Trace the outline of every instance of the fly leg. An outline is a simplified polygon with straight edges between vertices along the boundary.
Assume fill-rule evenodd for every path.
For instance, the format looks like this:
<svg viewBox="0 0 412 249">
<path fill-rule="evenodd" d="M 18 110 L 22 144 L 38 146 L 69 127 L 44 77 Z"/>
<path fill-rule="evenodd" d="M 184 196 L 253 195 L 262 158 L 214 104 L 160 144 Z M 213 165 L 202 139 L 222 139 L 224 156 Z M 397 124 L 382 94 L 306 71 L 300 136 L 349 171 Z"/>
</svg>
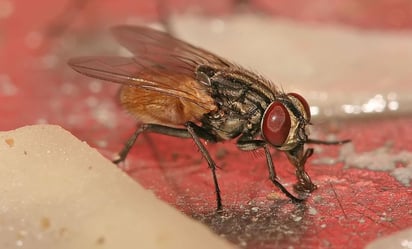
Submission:
<svg viewBox="0 0 412 249">
<path fill-rule="evenodd" d="M 286 152 L 288 158 L 291 163 L 295 166 L 296 170 L 296 176 L 298 181 L 296 185 L 294 187 L 296 191 L 310 193 L 314 191 L 317 187 L 312 181 L 310 177 L 305 170 L 305 165 L 307 160 L 313 153 L 313 148 L 310 148 L 305 151 L 303 145 L 299 145 L 301 146 L 298 146 L 294 149 Z"/>
<path fill-rule="evenodd" d="M 268 146 L 265 141 L 259 140 L 248 140 L 247 137 L 240 137 L 238 141 L 237 140 L 237 145 L 239 149 L 247 151 L 255 150 L 260 148 L 264 148 L 265 153 L 266 157 L 266 161 L 269 173 L 269 178 L 272 183 L 276 186 L 289 198 L 294 202 L 301 202 L 305 200 L 300 198 L 296 197 L 292 194 L 278 181 L 275 169 L 271 155 Z"/>
<path fill-rule="evenodd" d="M 167 135 L 176 137 L 185 138 L 193 138 L 193 139 L 201 152 L 206 159 L 209 165 L 209 167 L 212 171 L 213 179 L 215 187 L 217 204 L 217 209 L 218 211 L 222 209 L 222 204 L 219 186 L 218 183 L 215 171 L 216 171 L 216 166 L 210 155 L 206 149 L 201 142 L 200 138 L 213 142 L 216 142 L 216 138 L 211 134 L 193 123 L 189 122 L 186 125 L 187 129 L 182 129 L 176 128 L 155 124 L 144 124 L 137 128 L 133 135 L 129 138 L 124 147 L 119 154 L 119 158 L 112 162 L 117 164 L 125 160 L 130 150 L 133 146 L 139 135 L 144 132 L 149 132 Z"/>
<path fill-rule="evenodd" d="M 269 174 L 269 178 L 273 183 L 275 185 L 288 197 L 294 202 L 301 202 L 305 200 L 296 197 L 289 192 L 277 179 L 275 170 L 273 162 L 269 149 L 267 145 L 264 146 L 267 163 Z"/>
<path fill-rule="evenodd" d="M 290 151 L 286 152 L 289 160 L 296 168 L 296 176 L 299 182 L 294 186 L 297 191 L 310 193 L 314 191 L 317 187 L 313 182 L 305 170 L 305 165 L 307 160 L 314 152 L 313 148 L 308 148 L 305 152 L 302 144 L 294 149 Z M 312 139 L 308 139 L 306 143 L 318 144 L 329 145 L 339 145 L 347 143 L 351 141 L 351 140 L 326 141 Z"/>
<path fill-rule="evenodd" d="M 191 137 L 189 133 L 188 133 L 186 129 L 181 129 L 170 127 L 154 124 L 143 124 L 139 127 L 138 127 L 131 137 L 128 139 L 123 148 L 120 152 L 117 159 L 113 160 L 112 162 L 116 164 L 123 162 L 126 158 L 130 150 L 133 146 L 139 135 L 144 132 L 150 132 L 162 134 L 172 136 L 184 138 L 189 138 Z"/>
<path fill-rule="evenodd" d="M 191 136 L 204 157 L 208 163 L 209 167 L 211 170 L 215 188 L 217 207 L 217 211 L 221 211 L 222 209 L 222 201 L 220 191 L 216 174 L 216 165 L 209 153 L 200 140 L 200 137 L 205 139 L 208 140 L 213 141 L 215 140 L 214 136 L 206 131 L 202 128 L 191 122 L 187 122 L 189 123 L 186 123 L 187 131 Z"/>
</svg>

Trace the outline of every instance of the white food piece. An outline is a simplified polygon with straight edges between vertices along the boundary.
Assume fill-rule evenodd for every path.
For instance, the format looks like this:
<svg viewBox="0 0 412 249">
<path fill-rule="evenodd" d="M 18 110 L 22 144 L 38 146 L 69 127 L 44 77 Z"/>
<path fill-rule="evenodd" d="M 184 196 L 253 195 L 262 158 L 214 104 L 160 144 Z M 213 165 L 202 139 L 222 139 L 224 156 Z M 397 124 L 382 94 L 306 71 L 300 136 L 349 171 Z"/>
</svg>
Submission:
<svg viewBox="0 0 412 249">
<path fill-rule="evenodd" d="M 0 132 L 0 248 L 157 248 L 234 248 L 229 243 L 215 235 L 205 226 L 185 216 L 178 211 L 157 199 L 151 192 L 143 188 L 95 150 L 60 127 L 49 125 L 29 126 L 6 132 Z"/>
<path fill-rule="evenodd" d="M 409 228 L 382 238 L 377 239 L 366 246 L 366 249 L 411 249 L 412 247 L 412 228 Z"/>
</svg>

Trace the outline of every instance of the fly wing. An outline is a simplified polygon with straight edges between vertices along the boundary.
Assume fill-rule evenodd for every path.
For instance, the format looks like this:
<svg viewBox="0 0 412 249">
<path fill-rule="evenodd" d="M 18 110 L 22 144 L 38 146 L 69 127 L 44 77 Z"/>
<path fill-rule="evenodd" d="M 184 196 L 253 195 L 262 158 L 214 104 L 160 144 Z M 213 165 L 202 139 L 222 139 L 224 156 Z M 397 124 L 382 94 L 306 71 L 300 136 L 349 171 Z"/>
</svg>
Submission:
<svg viewBox="0 0 412 249">
<path fill-rule="evenodd" d="M 205 91 L 204 87 L 197 83 L 198 84 L 193 85 L 194 79 L 193 79 L 187 75 L 179 74 L 172 74 L 159 65 L 154 65 L 147 61 L 140 61 L 133 57 L 99 56 L 91 56 L 87 57 L 79 57 L 70 59 L 68 63 L 74 70 L 87 76 L 120 84 L 142 88 L 148 90 L 159 92 L 169 96 L 172 96 L 185 99 L 193 102 L 198 101 L 197 96 L 198 97 L 197 91 Z M 188 84 L 192 83 L 193 90 L 188 90 Z"/>
<path fill-rule="evenodd" d="M 185 61 L 186 66 L 193 67 L 190 69 L 194 69 L 199 65 L 203 65 L 207 64 L 222 67 L 230 67 L 233 65 L 226 60 L 210 52 L 192 45 L 163 32 L 146 27 L 140 26 L 132 26 L 125 25 L 112 28 L 112 33 L 121 45 L 125 47 L 137 57 L 143 58 L 154 62 L 161 63 L 165 60 L 169 63 L 173 61 L 178 65 Z"/>
<path fill-rule="evenodd" d="M 97 56 L 73 58 L 69 61 L 69 65 L 77 71 L 88 76 L 121 84 L 158 92 L 166 95 L 184 99 L 197 105 L 208 111 L 214 110 L 215 106 L 211 96 L 209 86 L 196 80 L 196 70 L 199 65 L 212 65 L 216 67 L 229 67 L 232 65 L 225 60 L 213 54 L 177 39 L 163 32 L 157 31 L 149 28 L 133 26 L 121 26 L 113 28 L 113 33 L 120 43 L 131 51 L 135 57 Z"/>
</svg>

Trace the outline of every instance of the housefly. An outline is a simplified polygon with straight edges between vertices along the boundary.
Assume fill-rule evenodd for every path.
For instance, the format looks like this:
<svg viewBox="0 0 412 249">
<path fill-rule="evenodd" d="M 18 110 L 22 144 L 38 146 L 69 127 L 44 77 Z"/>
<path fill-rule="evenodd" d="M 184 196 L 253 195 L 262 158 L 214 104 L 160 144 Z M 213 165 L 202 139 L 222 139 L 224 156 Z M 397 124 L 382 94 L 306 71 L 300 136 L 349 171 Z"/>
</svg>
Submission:
<svg viewBox="0 0 412 249">
<path fill-rule="evenodd" d="M 237 148 L 244 151 L 264 150 L 271 182 L 293 201 L 299 202 L 305 199 L 293 195 L 278 181 L 269 148 L 273 147 L 286 153 L 288 159 L 295 168 L 297 181 L 294 187 L 298 192 L 309 193 L 317 188 L 305 170 L 305 163 L 313 152 L 312 148 L 304 149 L 305 143 L 331 144 L 341 144 L 348 141 L 325 142 L 308 138 L 306 129 L 312 119 L 308 103 L 302 96 L 296 93 L 286 93 L 280 90 L 270 81 L 225 59 L 203 49 L 193 46 L 166 33 L 145 27 L 135 26 L 119 26 L 112 29 L 114 35 L 122 46 L 126 47 L 133 55 L 129 57 L 109 56 L 95 56 L 74 58 L 69 61 L 69 65 L 78 72 L 91 77 L 121 84 L 120 93 L 120 104 L 141 123 L 126 143 L 118 158 L 112 162 L 117 164 L 125 160 L 131 148 L 140 134 L 144 132 L 149 132 L 184 138 L 191 138 L 206 160 L 212 173 L 216 193 L 217 209 L 222 210 L 221 196 L 216 174 L 216 164 L 201 140 L 214 143 L 222 141 L 236 139 Z"/>
</svg>

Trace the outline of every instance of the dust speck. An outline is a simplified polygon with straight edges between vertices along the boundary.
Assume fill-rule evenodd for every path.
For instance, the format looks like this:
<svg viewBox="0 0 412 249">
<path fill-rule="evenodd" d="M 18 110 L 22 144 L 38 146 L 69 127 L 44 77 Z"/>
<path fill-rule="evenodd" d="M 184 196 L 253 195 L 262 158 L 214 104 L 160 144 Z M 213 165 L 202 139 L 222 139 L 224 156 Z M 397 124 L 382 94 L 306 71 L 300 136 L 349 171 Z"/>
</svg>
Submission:
<svg viewBox="0 0 412 249">
<path fill-rule="evenodd" d="M 292 215 L 292 219 L 296 222 L 298 222 L 302 220 L 304 218 L 301 216 Z"/>
<path fill-rule="evenodd" d="M 309 207 L 308 212 L 310 215 L 316 215 L 318 213 L 316 209 L 313 207 Z"/>
<path fill-rule="evenodd" d="M 65 236 L 68 232 L 67 228 L 63 227 L 59 229 L 59 234 L 61 237 Z"/>
<path fill-rule="evenodd" d="M 258 212 L 259 211 L 259 207 L 252 207 L 251 210 L 253 212 Z"/>
</svg>

